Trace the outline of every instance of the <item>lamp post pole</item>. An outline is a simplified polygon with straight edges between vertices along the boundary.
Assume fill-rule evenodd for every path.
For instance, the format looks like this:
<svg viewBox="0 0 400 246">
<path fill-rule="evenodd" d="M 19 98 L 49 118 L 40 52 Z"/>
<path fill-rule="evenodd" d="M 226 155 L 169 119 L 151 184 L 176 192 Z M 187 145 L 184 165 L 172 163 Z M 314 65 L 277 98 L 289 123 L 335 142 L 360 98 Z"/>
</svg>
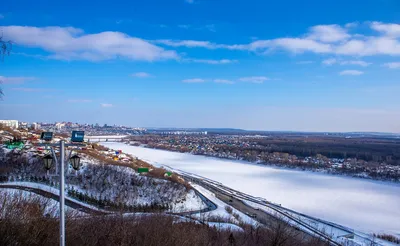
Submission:
<svg viewBox="0 0 400 246">
<path fill-rule="evenodd" d="M 64 195 L 65 190 L 64 188 L 65 184 L 64 169 L 65 155 L 64 144 L 64 140 L 61 140 L 60 143 L 60 170 L 60 197 L 59 195 L 60 203 L 60 246 L 65 246 L 65 208 L 64 210 L 65 202 Z"/>
<path fill-rule="evenodd" d="M 60 221 L 60 246 L 65 246 L 65 238 L 66 240 L 65 233 L 65 147 L 72 147 L 85 146 L 82 144 L 78 144 L 74 143 L 70 144 L 65 144 L 64 140 L 60 140 L 60 143 L 48 144 L 39 144 L 39 146 L 45 146 L 50 148 L 54 159 L 56 164 L 56 171 L 59 162 L 60 166 L 58 169 L 59 173 L 59 186 L 60 190 L 59 199 L 60 207 L 59 205 L 60 213 L 59 211 Z M 53 147 L 59 147 L 60 151 L 60 161 L 58 162 L 55 152 Z M 74 169 L 78 170 L 79 166 L 79 159 L 77 164 L 75 163 L 75 159 L 73 165 Z M 71 157 L 72 149 L 68 157 L 68 163 Z"/>
</svg>

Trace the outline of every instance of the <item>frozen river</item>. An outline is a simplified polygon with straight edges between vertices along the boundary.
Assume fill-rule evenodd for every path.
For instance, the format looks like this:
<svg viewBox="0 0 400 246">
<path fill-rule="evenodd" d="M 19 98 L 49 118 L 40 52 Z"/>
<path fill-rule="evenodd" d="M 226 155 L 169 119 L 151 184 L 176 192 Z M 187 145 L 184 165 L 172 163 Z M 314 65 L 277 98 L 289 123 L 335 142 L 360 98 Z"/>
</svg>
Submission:
<svg viewBox="0 0 400 246">
<path fill-rule="evenodd" d="M 222 183 L 232 188 L 255 196 L 262 197 L 268 200 L 303 213 L 324 219 L 367 232 L 383 232 L 394 233 L 400 236 L 400 185 L 396 184 L 309 172 L 282 169 L 236 161 L 232 161 L 180 153 L 131 146 L 120 143 L 104 143 L 103 145 L 115 149 L 120 149 L 126 153 L 133 154 L 139 158 L 155 165 L 167 165 L 171 167 L 203 176 Z"/>
</svg>

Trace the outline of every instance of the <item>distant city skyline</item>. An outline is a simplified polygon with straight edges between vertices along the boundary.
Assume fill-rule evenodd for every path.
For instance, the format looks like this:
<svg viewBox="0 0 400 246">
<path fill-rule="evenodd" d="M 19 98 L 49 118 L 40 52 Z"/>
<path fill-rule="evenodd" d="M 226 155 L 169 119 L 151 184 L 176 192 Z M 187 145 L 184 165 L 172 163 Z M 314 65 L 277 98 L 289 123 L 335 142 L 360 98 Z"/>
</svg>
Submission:
<svg viewBox="0 0 400 246">
<path fill-rule="evenodd" d="M 399 16 L 400 2 L 396 0 L 310 1 L 289 0 L 281 2 L 225 0 L 121 1 L 106 3 L 94 1 L 59 3 L 44 1 L 17 0 L 4 2 L 0 11 L 0 27 L 4 40 L 14 41 L 13 52 L 0 63 L 0 80 L 4 95 L 0 103 L 0 118 L 33 122 L 44 121 L 102 122 L 107 124 L 148 127 L 206 128 L 234 128 L 250 130 L 323 132 L 400 132 L 400 21 Z"/>
<path fill-rule="evenodd" d="M 262 132 L 289 132 L 308 133 L 361 133 L 394 134 L 400 134 L 399 132 L 368 131 L 313 131 L 291 130 L 274 130 L 252 129 L 239 128 L 217 127 L 178 127 L 180 126 L 172 127 L 165 127 L 143 126 L 118 124 L 99 123 L 99 122 L 94 123 L 88 122 L 57 121 L 52 122 L 42 121 L 31 122 L 29 121 L 23 121 L 16 119 L 0 119 L 0 121 L 17 121 L 20 127 L 29 127 L 33 124 L 35 124 L 35 128 L 39 127 L 47 127 L 50 125 L 62 125 L 63 129 L 66 125 L 66 123 L 71 123 L 73 127 L 80 127 L 75 125 L 88 126 L 93 126 L 102 128 L 105 127 L 120 127 L 136 129 L 158 130 L 181 131 L 189 130 L 216 131 L 220 130 L 221 131 L 231 130 L 234 131 Z"/>
</svg>

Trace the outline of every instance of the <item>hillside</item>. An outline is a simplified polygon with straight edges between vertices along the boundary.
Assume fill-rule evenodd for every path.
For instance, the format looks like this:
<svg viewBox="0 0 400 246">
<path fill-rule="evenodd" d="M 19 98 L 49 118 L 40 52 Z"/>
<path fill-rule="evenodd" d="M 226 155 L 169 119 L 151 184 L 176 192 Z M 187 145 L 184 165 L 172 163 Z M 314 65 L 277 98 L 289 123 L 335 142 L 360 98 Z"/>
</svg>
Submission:
<svg viewBox="0 0 400 246">
<path fill-rule="evenodd" d="M 164 211 L 179 212 L 204 209 L 205 205 L 192 189 L 178 182 L 174 182 L 170 180 L 143 175 L 139 175 L 133 168 L 122 166 L 111 165 L 104 161 L 95 159 L 85 154 L 81 154 L 82 167 L 78 172 L 69 167 L 70 175 L 66 175 L 66 190 L 68 195 L 82 201 L 87 202 L 100 207 L 107 207 L 113 209 L 124 209 L 130 211 Z M 11 151 L 2 148 L 0 151 L 0 181 L 7 182 L 20 181 L 42 183 L 52 187 L 58 187 L 58 178 L 47 174 L 43 166 L 40 156 L 33 153 L 26 149 L 22 150 L 15 149 Z M 54 166 L 50 173 L 54 172 Z"/>
</svg>

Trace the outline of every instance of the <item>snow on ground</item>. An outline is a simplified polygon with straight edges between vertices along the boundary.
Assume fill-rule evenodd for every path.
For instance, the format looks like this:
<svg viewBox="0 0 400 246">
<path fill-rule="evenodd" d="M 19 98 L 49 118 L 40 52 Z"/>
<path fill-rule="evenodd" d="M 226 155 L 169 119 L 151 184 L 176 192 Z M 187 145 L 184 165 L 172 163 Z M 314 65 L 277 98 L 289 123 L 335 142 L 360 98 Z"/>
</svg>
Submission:
<svg viewBox="0 0 400 246">
<path fill-rule="evenodd" d="M 181 199 L 176 201 L 176 203 L 170 202 L 169 204 L 173 207 L 169 212 L 185 212 L 197 210 L 200 210 L 208 206 L 203 202 L 199 196 L 197 196 L 193 190 L 191 190 L 185 194 L 183 192 L 182 196 L 185 196 Z M 147 187 L 139 190 L 140 196 L 134 196 L 134 200 L 128 202 L 128 204 L 150 204 L 154 202 L 154 198 L 150 193 L 150 197 Z M 134 171 L 134 169 L 128 167 L 112 166 L 112 168 L 118 171 L 131 174 L 136 176 L 140 175 Z M 160 184 L 161 186 L 169 182 L 168 180 L 153 178 L 151 178 L 153 184 Z M 84 160 L 86 164 L 87 163 L 98 164 L 98 162 L 89 158 L 85 158 Z M 74 188 L 84 194 L 87 190 L 80 188 L 75 185 Z M 85 172 L 85 166 L 83 166 L 81 170 L 79 170 L 80 174 Z M 145 175 L 140 178 L 149 179 Z M 175 191 L 171 190 L 168 192 L 173 193 L 177 191 Z M 91 194 L 94 194 L 96 192 L 90 191 Z M 95 197 L 99 197 L 99 194 L 95 195 Z M 150 188 L 154 190 L 154 187 Z"/>
<path fill-rule="evenodd" d="M 59 216 L 59 202 L 49 198 L 45 198 L 35 193 L 28 191 L 16 189 L 9 188 L 0 189 L 0 192 L 13 196 L 15 195 L 23 197 L 27 199 L 38 197 L 42 198 L 46 205 L 44 212 L 45 215 L 48 214 L 55 217 Z M 210 227 L 214 227 L 218 230 L 243 231 L 243 229 L 235 224 L 218 222 L 206 222 Z M 200 221 L 189 218 L 177 215 L 168 215 L 173 217 L 176 223 L 189 222 L 200 223 Z M 149 216 L 160 215 L 153 213 L 127 213 L 122 216 L 127 217 L 133 216 L 134 217 Z M 66 207 L 67 214 L 69 212 L 73 212 L 75 216 L 84 216 L 88 214 L 67 206 Z M 200 209 L 205 207 L 203 206 L 200 208 L 196 207 L 197 203 L 192 203 L 193 207 L 185 209 L 187 210 L 195 210 Z M 35 188 L 30 183 L 29 186 L 24 182 L 19 182 L 21 186 Z M 193 191 L 187 194 L 189 195 L 197 197 Z M 38 184 L 40 185 L 35 187 L 36 188 L 44 188 L 43 185 Z M 113 217 L 113 214 L 108 215 Z M 115 216 L 120 216 L 119 214 Z M 50 189 L 43 189 L 46 190 Z"/>
<path fill-rule="evenodd" d="M 325 224 L 316 222 L 316 221 L 303 216 L 300 216 L 296 214 L 287 211 L 285 212 L 289 214 L 299 220 L 314 228 L 324 232 L 325 234 L 329 236 L 333 239 L 345 245 L 370 245 L 373 240 L 381 245 L 392 245 L 394 244 L 378 239 L 372 237 L 374 236 L 364 234 L 360 232 L 354 231 L 355 234 L 353 239 L 349 239 L 345 237 L 350 235 L 349 231 L 353 231 L 350 228 L 344 228 L 342 229 L 334 227 L 329 226 Z M 278 217 L 285 218 L 280 216 L 276 211 L 266 206 L 262 205 L 249 201 L 243 201 L 248 205 L 254 208 L 258 208 L 260 210 Z M 301 227 L 305 231 L 312 233 L 308 228 L 302 226 L 288 219 L 285 219 L 288 223 L 293 225 L 297 227 Z"/>
<path fill-rule="evenodd" d="M 198 197 L 192 189 L 186 195 L 185 199 L 176 204 L 172 204 L 172 208 L 169 212 L 182 212 L 189 211 L 200 210 L 207 207 L 204 203 L 199 196 Z M 40 189 L 59 196 L 59 189 L 42 184 L 31 182 L 7 182 L 5 183 L 0 183 L 0 188 L 2 184 L 3 185 L 15 185 L 27 187 Z M 67 196 L 67 192 L 65 192 L 66 199 L 74 201 L 76 203 L 91 209 L 99 211 L 108 212 L 98 208 L 75 199 Z M 144 198 L 142 200 L 138 199 L 138 203 L 143 204 L 152 202 Z M 85 190 L 78 187 L 74 185 L 68 185 L 79 191 L 85 192 Z M 166 182 L 165 180 L 161 180 L 159 181 Z"/>
<path fill-rule="evenodd" d="M 206 208 L 207 208 L 207 206 L 201 199 L 193 190 L 190 190 L 187 194 L 184 200 L 178 203 L 172 204 L 173 208 L 169 211 L 172 212 L 180 212 L 191 211 L 200 210 Z"/>
<path fill-rule="evenodd" d="M 192 183 L 190 184 L 207 198 L 217 205 L 217 209 L 205 213 L 192 215 L 196 218 L 202 219 L 204 218 L 205 220 L 210 217 L 219 217 L 224 219 L 228 221 L 235 221 L 236 223 L 240 222 L 233 216 L 231 215 L 235 213 L 235 214 L 239 214 L 238 215 L 241 221 L 245 222 L 244 223 L 256 226 L 258 225 L 258 222 L 234 208 L 228 205 L 217 198 L 216 199 L 215 194 L 199 185 Z M 228 206 L 232 208 L 232 209 L 232 214 L 229 213 L 226 211 L 225 206 Z"/>
<path fill-rule="evenodd" d="M 57 217 L 59 214 L 59 202 L 52 199 L 43 197 L 35 193 L 23 190 L 8 188 L 3 188 L 5 189 L 0 189 L 0 192 L 4 192 L 8 195 L 15 196 L 13 195 L 21 196 L 27 199 L 38 197 L 43 198 L 42 201 L 44 201 L 46 205 L 44 212 L 44 214 L 48 214 L 52 216 Z M 65 206 L 67 212 L 73 212 L 75 216 L 80 216 L 87 215 L 87 214 L 83 212 L 67 206 Z"/>
<path fill-rule="evenodd" d="M 121 150 L 126 153 L 132 154 L 143 160 L 158 166 L 167 165 L 174 168 L 206 177 L 222 183 L 227 186 L 257 197 L 261 197 L 289 208 L 312 216 L 344 225 L 361 231 L 379 233 L 388 233 L 400 236 L 400 185 L 392 183 L 368 180 L 310 172 L 284 169 L 238 161 L 226 160 L 182 153 L 131 146 L 121 143 L 108 143 L 101 143 L 107 147 Z"/>
<path fill-rule="evenodd" d="M 13 185 L 26 187 L 38 189 L 43 190 L 56 195 L 58 196 L 59 194 L 59 189 L 42 184 L 31 182 L 7 182 L 3 183 L 0 183 L 0 187 L 3 185 Z M 72 201 L 85 207 L 90 209 L 104 212 L 108 212 L 107 211 L 100 209 L 96 207 L 79 201 L 72 198 L 68 197 L 66 191 L 65 194 L 65 199 L 68 200 Z"/>
<path fill-rule="evenodd" d="M 312 227 L 317 229 L 320 231 L 325 231 L 326 234 L 331 236 L 334 237 L 339 237 L 350 234 L 347 231 L 338 229 L 331 227 L 327 226 L 324 224 L 320 223 L 316 223 L 315 221 L 302 216 L 299 216 L 296 214 L 287 211 L 285 212 L 289 214 L 297 219 L 298 219 Z M 258 209 L 270 214 L 283 218 L 283 217 L 274 210 L 264 205 L 260 205 L 260 204 L 249 201 L 244 201 L 246 204 L 254 208 L 258 208 Z M 289 222 L 290 224 L 290 220 L 286 220 Z M 294 224 L 297 225 L 297 223 Z"/>
<path fill-rule="evenodd" d="M 210 227 L 214 227 L 218 230 L 223 230 L 236 231 L 244 232 L 244 230 L 240 227 L 234 224 L 229 223 L 215 222 L 207 222 L 207 223 Z"/>
</svg>

